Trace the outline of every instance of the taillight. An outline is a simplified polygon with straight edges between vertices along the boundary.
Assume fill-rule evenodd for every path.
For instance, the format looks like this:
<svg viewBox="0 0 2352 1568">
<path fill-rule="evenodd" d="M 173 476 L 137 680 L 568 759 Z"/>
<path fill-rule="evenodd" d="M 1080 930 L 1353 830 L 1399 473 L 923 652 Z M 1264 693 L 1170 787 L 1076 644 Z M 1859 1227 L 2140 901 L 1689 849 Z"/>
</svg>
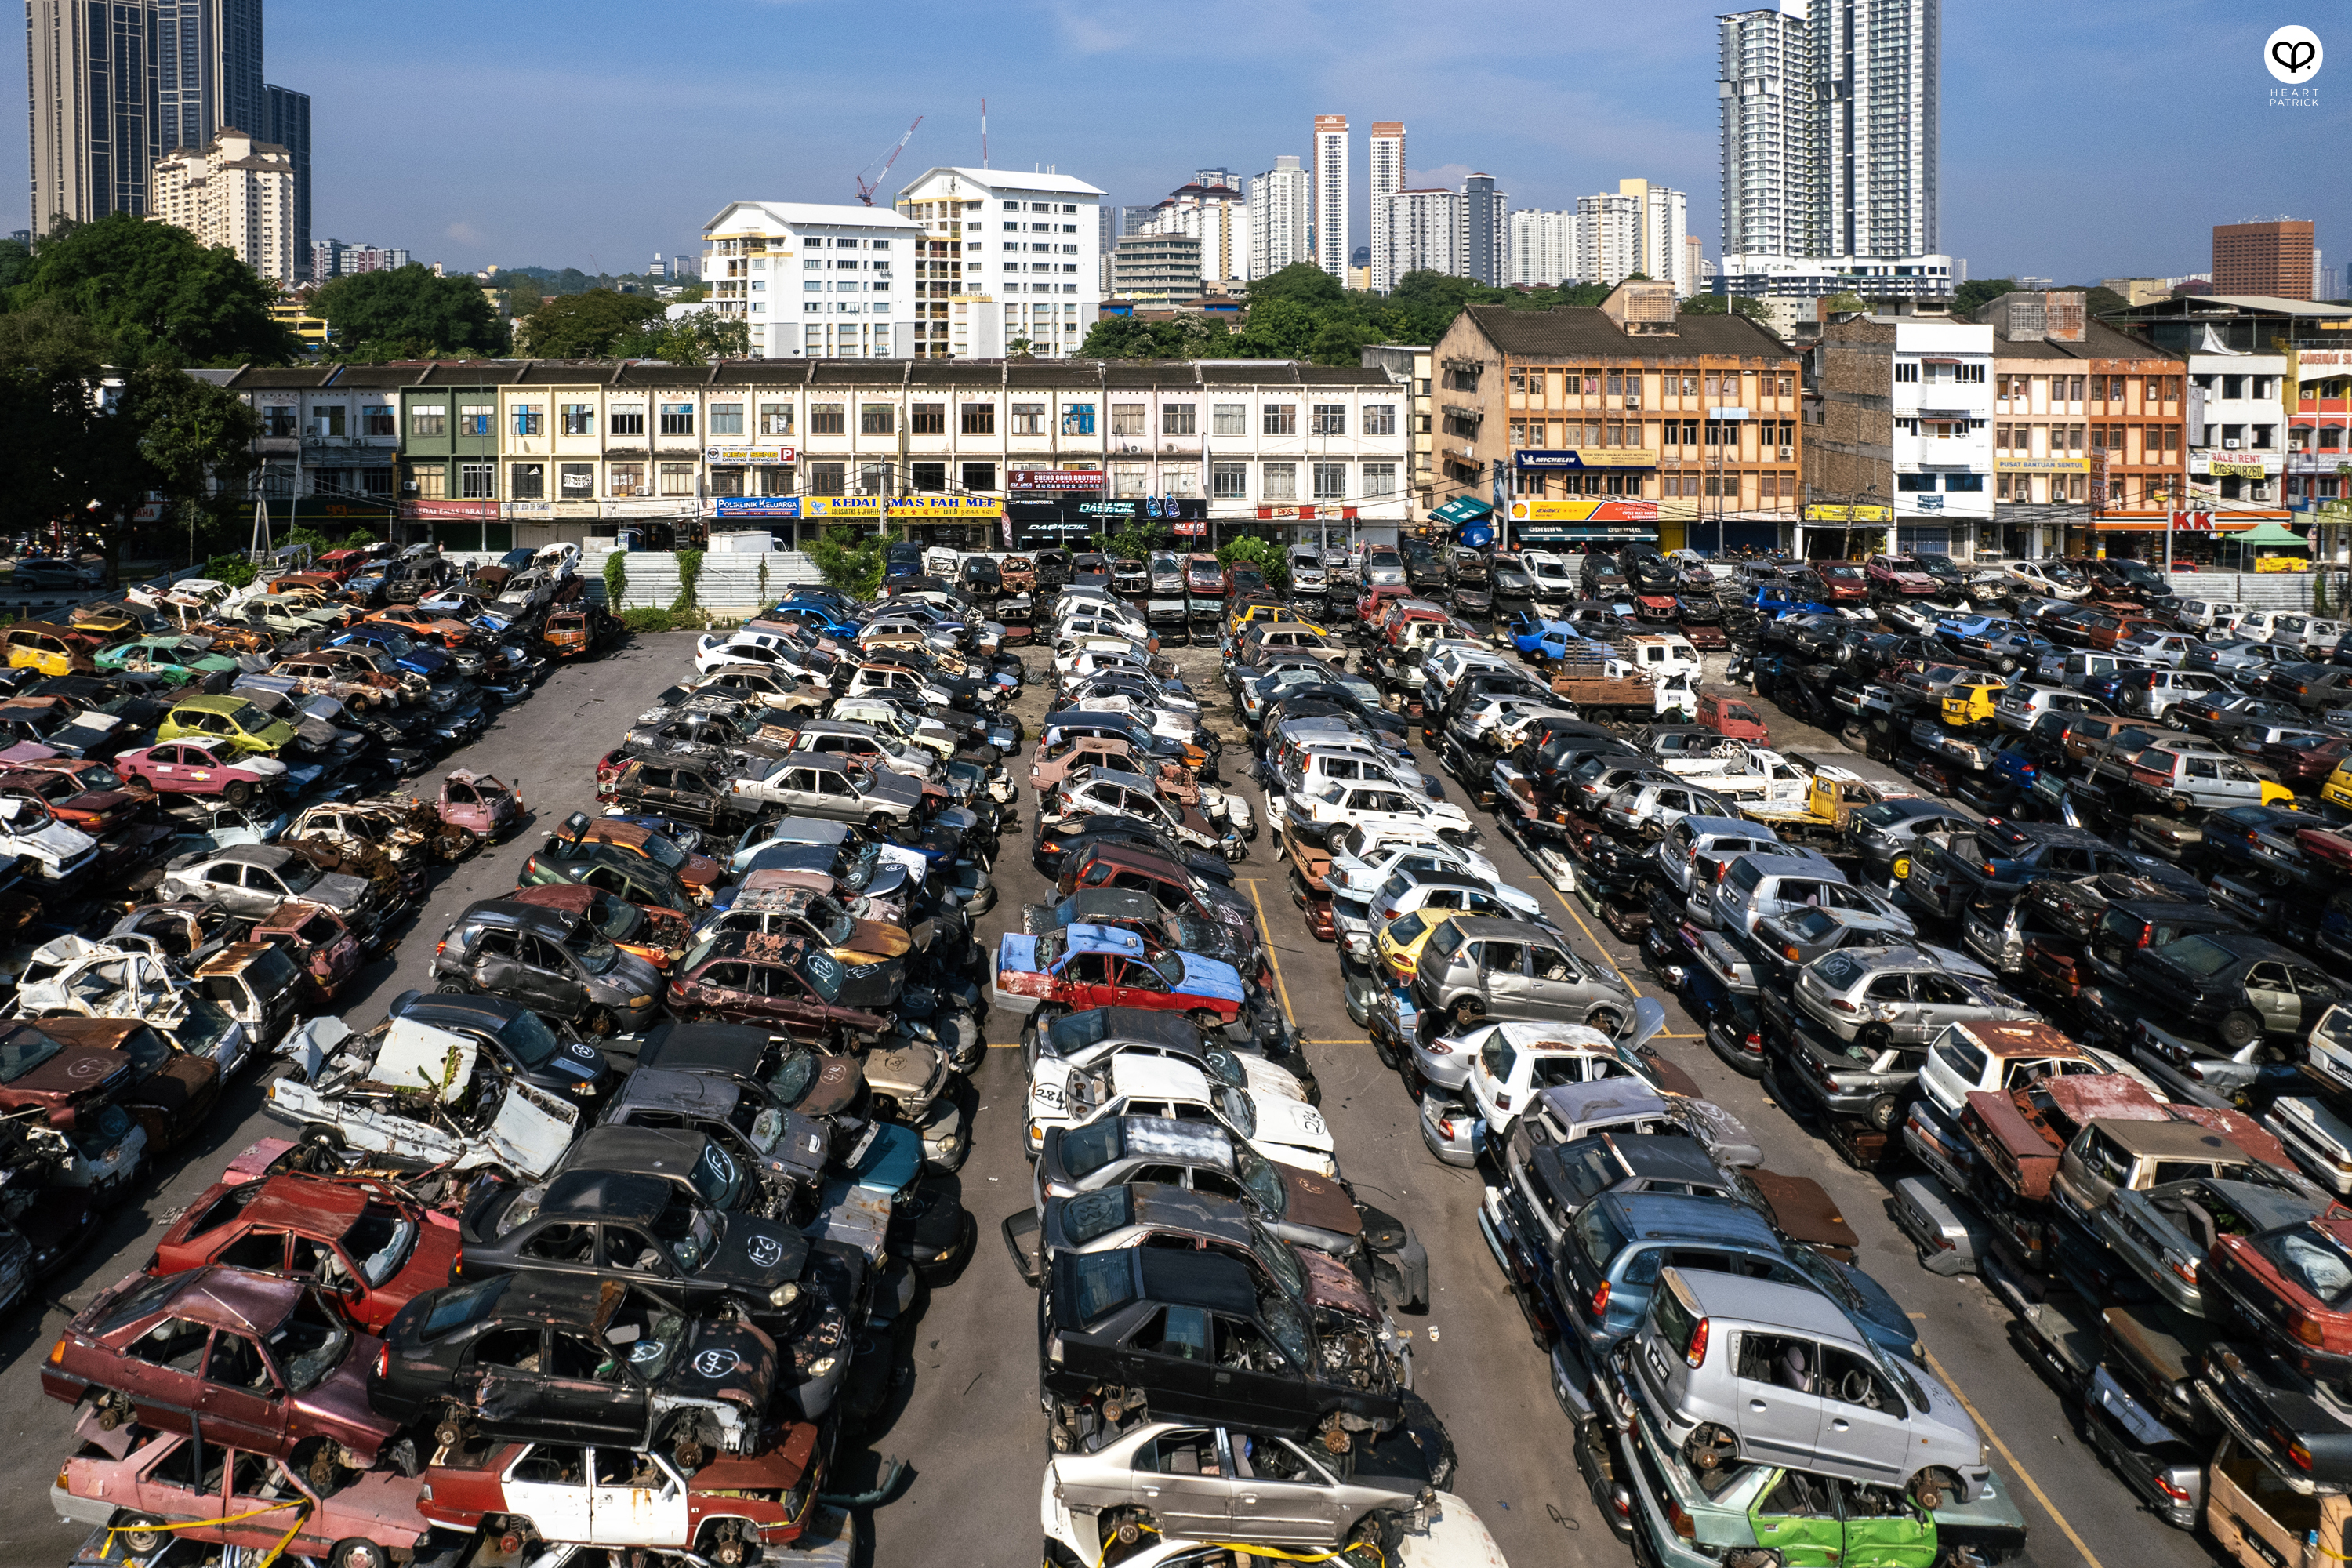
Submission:
<svg viewBox="0 0 2352 1568">
<path fill-rule="evenodd" d="M 1588 1304 L 1590 1314 L 1596 1320 L 1601 1319 L 1605 1314 L 1612 1293 L 1612 1287 L 1609 1281 L 1603 1280 L 1591 1294 Z"/>
<path fill-rule="evenodd" d="M 1512 1107 L 1512 1097 L 1507 1093 L 1498 1093 L 1496 1098 L 1498 1110 L 1509 1110 Z"/>
<path fill-rule="evenodd" d="M 1450 1117 L 1441 1118 L 1437 1125 L 1441 1138 L 1450 1142 L 1455 1137 L 1455 1128 Z"/>
<path fill-rule="evenodd" d="M 2149 945 L 2152 930 L 2152 925 L 2144 924 L 2136 941 L 2136 947 L 2144 948 Z"/>
<path fill-rule="evenodd" d="M 1696 1535 L 1695 1523 L 1689 1514 L 1677 1503 L 1669 1502 L 1669 1521 L 1675 1534 L 1683 1539 L 1695 1541 Z"/>
<path fill-rule="evenodd" d="M 1696 1326 L 1686 1349 L 1685 1358 L 1687 1364 L 1695 1369 L 1701 1366 L 1705 1360 L 1710 1337 L 1711 1320 L 1702 1318 Z"/>
<path fill-rule="evenodd" d="M 2324 1343 L 2324 1334 L 2319 1321 L 2308 1315 L 2297 1313 L 2294 1330 L 2296 1340 L 2315 1347 L 2321 1347 Z"/>
<path fill-rule="evenodd" d="M 2287 1448 L 2288 1457 L 2302 1470 L 2309 1472 L 2313 1467 L 2311 1455 L 2307 1446 L 2300 1442 L 2294 1442 Z"/>
<path fill-rule="evenodd" d="M 380 1346 L 374 1370 L 376 1377 L 380 1380 L 388 1379 L 390 1361 L 390 1349 L 387 1343 Z"/>
<path fill-rule="evenodd" d="M 2193 1500 L 2190 1493 L 2161 1476 L 2154 1478 L 2160 1490 L 2174 1503 L 2186 1504 Z"/>
<path fill-rule="evenodd" d="M 1834 1009 L 1846 1014 L 1853 1014 L 1860 1011 L 1855 1005 L 1844 998 L 1829 998 L 1829 1005 Z"/>
</svg>

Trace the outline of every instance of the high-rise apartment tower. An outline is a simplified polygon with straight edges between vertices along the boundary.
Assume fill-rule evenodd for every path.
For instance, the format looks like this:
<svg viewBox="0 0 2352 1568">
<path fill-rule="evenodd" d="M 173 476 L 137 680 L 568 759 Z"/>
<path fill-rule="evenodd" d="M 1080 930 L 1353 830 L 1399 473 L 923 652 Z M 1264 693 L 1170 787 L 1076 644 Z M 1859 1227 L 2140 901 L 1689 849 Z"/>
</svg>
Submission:
<svg viewBox="0 0 2352 1568">
<path fill-rule="evenodd" d="M 1349 250 L 1350 216 L 1349 184 L 1349 123 L 1346 115 L 1325 114 L 1315 117 L 1313 137 L 1312 260 L 1329 274 L 1345 284 Z"/>
<path fill-rule="evenodd" d="M 1374 121 L 1370 129 L 1368 157 L 1370 288 L 1384 294 L 1393 288 L 1396 279 L 1388 272 L 1389 243 L 1387 197 L 1402 190 L 1406 165 L 1406 131 L 1401 121 Z"/>
</svg>

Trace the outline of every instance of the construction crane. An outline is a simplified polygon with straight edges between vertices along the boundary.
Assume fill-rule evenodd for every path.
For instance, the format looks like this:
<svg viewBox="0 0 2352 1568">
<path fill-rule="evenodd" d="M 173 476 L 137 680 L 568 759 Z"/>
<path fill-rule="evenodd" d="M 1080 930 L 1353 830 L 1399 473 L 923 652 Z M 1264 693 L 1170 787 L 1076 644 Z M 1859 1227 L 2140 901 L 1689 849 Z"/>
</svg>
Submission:
<svg viewBox="0 0 2352 1568">
<path fill-rule="evenodd" d="M 873 205 L 873 196 L 896 160 L 920 124 L 923 117 L 919 116 L 908 131 L 880 161 L 880 168 L 874 180 L 867 181 L 862 169 L 855 177 L 861 203 L 868 206 Z M 867 168 L 874 167 L 870 162 Z"/>
</svg>

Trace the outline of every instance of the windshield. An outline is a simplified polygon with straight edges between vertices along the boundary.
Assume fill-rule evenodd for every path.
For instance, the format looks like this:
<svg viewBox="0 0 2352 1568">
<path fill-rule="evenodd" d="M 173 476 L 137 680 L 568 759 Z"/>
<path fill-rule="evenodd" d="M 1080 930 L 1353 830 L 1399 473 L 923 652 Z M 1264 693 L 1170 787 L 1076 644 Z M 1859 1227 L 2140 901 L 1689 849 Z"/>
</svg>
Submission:
<svg viewBox="0 0 2352 1568">
<path fill-rule="evenodd" d="M 718 1230 L 710 1212 L 681 1197 L 674 1198 L 656 1228 L 660 1238 L 667 1244 L 682 1272 L 692 1273 L 717 1250 Z M 698 1167 L 697 1177 L 698 1186 L 701 1173 Z"/>
<path fill-rule="evenodd" d="M 599 889 L 590 912 L 595 929 L 610 939 L 625 940 L 646 921 L 647 917 L 635 906 Z"/>
<path fill-rule="evenodd" d="M 714 1209 L 724 1211 L 731 1208 L 741 1190 L 742 1173 L 737 1163 L 714 1140 L 706 1143 L 702 1156 L 697 1163 L 689 1178 L 698 1194 Z"/>
<path fill-rule="evenodd" d="M 1233 1147 L 1235 1172 L 1244 1187 L 1261 1212 L 1269 1219 L 1280 1221 L 1287 1211 L 1287 1186 L 1277 1169 L 1248 1145 L 1236 1142 Z"/>
<path fill-rule="evenodd" d="M 1082 1179 L 1101 1169 L 1119 1155 L 1123 1142 L 1121 1127 L 1112 1120 L 1064 1131 L 1061 1146 L 1063 1166 L 1070 1176 Z"/>
<path fill-rule="evenodd" d="M 1806 910 L 1787 922 L 1790 928 L 1800 939 L 1809 942 L 1824 940 L 1835 932 L 1841 923 L 1834 916 L 1824 910 L 1815 909 Z"/>
<path fill-rule="evenodd" d="M 360 1274 L 371 1288 L 381 1287 L 394 1275 L 408 1257 L 418 1233 L 418 1224 L 388 1205 L 370 1203 L 342 1239 L 342 1249 L 356 1261 Z"/>
<path fill-rule="evenodd" d="M 1244 1139 L 1254 1137 L 1256 1131 L 1256 1120 L 1254 1103 L 1245 1090 L 1226 1087 L 1217 1087 L 1212 1089 L 1213 1098 L 1220 1113 L 1235 1132 Z"/>
<path fill-rule="evenodd" d="M 618 960 L 620 951 L 592 926 L 584 925 L 575 931 L 566 946 L 588 973 L 601 975 L 612 970 Z"/>
<path fill-rule="evenodd" d="M 796 1105 L 817 1079 L 821 1064 L 815 1052 L 803 1048 L 793 1050 L 782 1059 L 775 1071 L 766 1081 L 765 1087 L 773 1098 L 786 1105 Z"/>
<path fill-rule="evenodd" d="M 1270 1273 L 1294 1300 L 1305 1300 L 1307 1283 L 1305 1268 L 1288 1245 L 1277 1238 L 1262 1225 L 1253 1221 L 1249 1225 L 1253 1250 Z"/>
<path fill-rule="evenodd" d="M 239 702 L 228 711 L 227 716 L 238 729 L 249 734 L 258 734 L 268 727 L 272 721 L 257 707 L 250 703 Z"/>
<path fill-rule="evenodd" d="M 1390 923 L 1386 929 L 1391 942 L 1400 947 L 1408 945 L 1421 938 L 1426 929 L 1426 924 L 1422 914 L 1416 911 L 1409 913 Z"/>
<path fill-rule="evenodd" d="M 644 1298 L 632 1294 L 604 1333 L 608 1344 L 627 1345 L 628 1364 L 635 1373 L 648 1384 L 660 1382 L 685 1334 L 686 1321 L 682 1314 L 655 1306 Z"/>
<path fill-rule="evenodd" d="M 2199 978 L 2210 978 L 2219 974 L 2235 962 L 2235 955 L 2228 946 L 2200 935 L 2182 938 L 2168 945 L 2162 956 Z"/>
<path fill-rule="evenodd" d="M 64 1047 L 62 1042 L 29 1027 L 18 1026 L 0 1036 L 0 1083 L 14 1082 L 59 1054 Z"/>
<path fill-rule="evenodd" d="M 278 878 L 288 891 L 299 894 L 310 889 L 320 879 L 321 874 L 316 868 L 304 861 L 290 858 L 278 872 Z"/>
<path fill-rule="evenodd" d="M 1261 1292 L 1259 1299 L 1260 1314 L 1268 1333 L 1282 1352 L 1292 1359 L 1293 1366 L 1304 1370 L 1313 1367 L 1309 1334 L 1303 1313 L 1292 1300 L 1270 1292 Z"/>
<path fill-rule="evenodd" d="M 686 866 L 688 858 L 682 850 L 660 835 L 648 833 L 644 841 L 644 852 L 647 857 L 667 869 L 675 871 Z"/>
<path fill-rule="evenodd" d="M 182 1048 L 198 1057 L 211 1058 L 219 1057 L 226 1035 L 235 1025 L 233 1017 L 215 1002 L 192 992 L 183 992 L 186 1008 L 185 1016 L 173 1032 Z"/>
<path fill-rule="evenodd" d="M 516 1061 L 527 1068 L 536 1068 L 551 1059 L 560 1048 L 560 1041 L 537 1014 L 522 1010 L 504 1025 L 499 1033 L 500 1042 Z"/>
<path fill-rule="evenodd" d="M 1230 1088 L 1242 1089 L 1247 1086 L 1247 1076 L 1242 1063 L 1233 1053 L 1222 1049 L 1211 1048 L 1203 1053 L 1202 1060 L 1205 1073 L 1218 1083 Z"/>
<path fill-rule="evenodd" d="M 268 1337 L 270 1353 L 283 1373 L 289 1388 L 298 1394 L 314 1388 L 341 1360 L 351 1341 L 351 1333 L 306 1294 L 289 1318 Z"/>
<path fill-rule="evenodd" d="M 840 879 L 846 888 L 853 891 L 862 890 L 869 884 L 880 862 L 880 851 L 877 844 L 866 843 L 860 846 L 849 858 L 840 875 Z"/>
<path fill-rule="evenodd" d="M 2272 1260 L 2287 1281 L 2331 1310 L 2339 1310 L 2352 1300 L 2352 1258 L 2337 1241 L 2315 1226 L 2284 1231 L 2253 1244 Z"/>
</svg>

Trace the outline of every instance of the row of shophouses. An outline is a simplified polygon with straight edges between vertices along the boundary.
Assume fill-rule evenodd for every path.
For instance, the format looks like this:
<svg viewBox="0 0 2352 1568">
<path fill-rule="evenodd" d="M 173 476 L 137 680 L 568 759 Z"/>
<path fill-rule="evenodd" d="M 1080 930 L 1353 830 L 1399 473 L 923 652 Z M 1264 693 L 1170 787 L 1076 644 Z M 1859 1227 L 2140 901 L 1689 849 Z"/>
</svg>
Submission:
<svg viewBox="0 0 2352 1568">
<path fill-rule="evenodd" d="M 1633 279 L 1596 309 L 1466 309 L 1434 346 L 1377 345 L 1349 368 L 1278 362 L 757 360 L 709 366 L 506 361 L 203 372 L 251 403 L 261 419 L 261 488 L 275 518 L 394 521 L 399 534 L 474 550 L 659 535 L 663 530 L 764 532 L 780 548 L 843 523 L 973 549 L 1033 548 L 1145 523 L 1207 546 L 1243 531 L 1288 543 L 1393 540 L 1402 531 L 1490 524 L 1505 543 L 1575 549 L 1653 538 L 1664 547 L 1860 555 L 1885 548 L 1995 559 L 2096 552 L 2227 563 L 2229 536 L 2266 522 L 2316 526 L 2315 554 L 2340 560 L 2352 499 L 2352 309 L 2270 299 L 2181 299 L 2094 319 L 2078 292 L 2011 293 L 1965 317 L 1919 305 L 1835 317 L 1790 342 L 1738 315 L 1681 314 L 1665 287 Z"/>
</svg>

